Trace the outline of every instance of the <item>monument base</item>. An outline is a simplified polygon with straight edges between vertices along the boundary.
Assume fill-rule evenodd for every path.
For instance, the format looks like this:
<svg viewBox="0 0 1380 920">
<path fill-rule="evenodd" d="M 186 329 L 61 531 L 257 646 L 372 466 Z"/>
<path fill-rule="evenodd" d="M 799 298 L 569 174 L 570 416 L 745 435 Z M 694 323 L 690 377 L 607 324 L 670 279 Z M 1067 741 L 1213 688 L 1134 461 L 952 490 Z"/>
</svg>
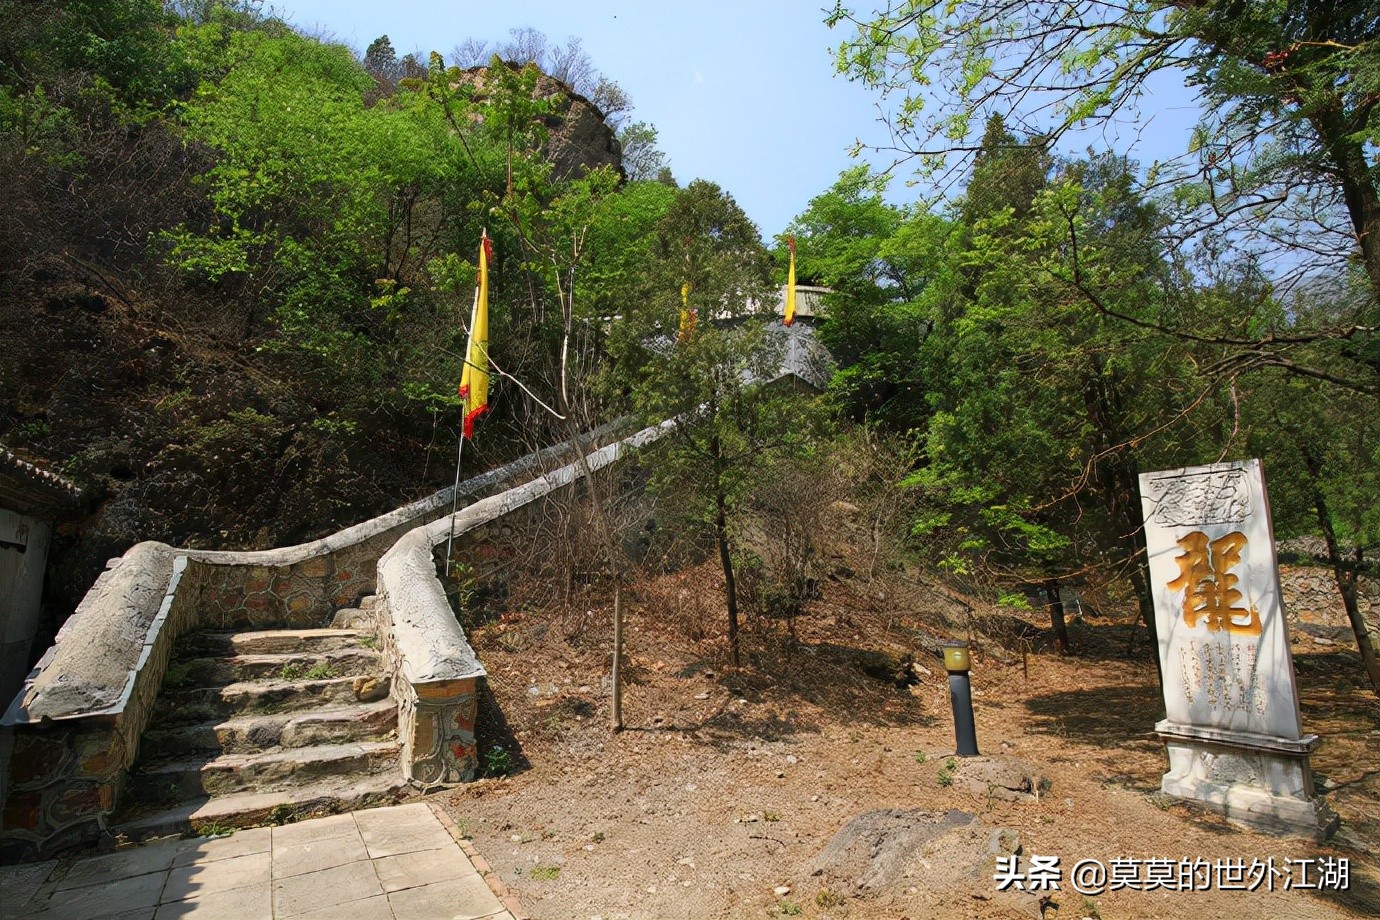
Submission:
<svg viewBox="0 0 1380 920">
<path fill-rule="evenodd" d="M 1339 824 L 1339 817 L 1313 795 L 1313 779 L 1308 756 L 1319 745 L 1316 734 L 1297 740 L 1187 726 L 1164 720 L 1156 725 L 1156 734 L 1166 743 L 1170 765 L 1160 787 L 1165 794 L 1204 804 L 1224 814 L 1231 821 L 1275 834 L 1305 836 L 1320 842 L 1332 836 Z"/>
</svg>

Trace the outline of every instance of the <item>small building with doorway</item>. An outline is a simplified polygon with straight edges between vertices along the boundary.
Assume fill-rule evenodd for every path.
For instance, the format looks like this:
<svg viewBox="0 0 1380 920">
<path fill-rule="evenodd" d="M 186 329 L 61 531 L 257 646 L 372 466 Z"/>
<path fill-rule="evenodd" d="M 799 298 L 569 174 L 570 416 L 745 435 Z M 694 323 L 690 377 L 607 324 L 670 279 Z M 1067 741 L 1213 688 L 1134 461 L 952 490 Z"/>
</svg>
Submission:
<svg viewBox="0 0 1380 920">
<path fill-rule="evenodd" d="M 49 549 L 56 524 L 78 512 L 81 493 L 77 487 L 65 479 L 25 461 L 0 446 L 0 698 L 7 704 L 19 690 L 29 669 L 33 641 L 39 624 L 41 599 Z"/>
</svg>

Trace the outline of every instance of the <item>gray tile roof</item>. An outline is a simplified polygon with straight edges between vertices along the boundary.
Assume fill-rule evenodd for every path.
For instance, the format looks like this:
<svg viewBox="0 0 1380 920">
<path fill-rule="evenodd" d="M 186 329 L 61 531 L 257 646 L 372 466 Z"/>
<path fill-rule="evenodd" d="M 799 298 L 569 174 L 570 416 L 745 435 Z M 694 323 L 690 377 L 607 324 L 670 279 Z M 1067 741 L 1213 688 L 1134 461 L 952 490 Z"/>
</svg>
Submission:
<svg viewBox="0 0 1380 920">
<path fill-rule="evenodd" d="M 75 508 L 82 495 L 81 489 L 63 477 L 23 460 L 7 449 L 0 445 L 0 506 L 25 514 L 61 514 Z"/>
</svg>

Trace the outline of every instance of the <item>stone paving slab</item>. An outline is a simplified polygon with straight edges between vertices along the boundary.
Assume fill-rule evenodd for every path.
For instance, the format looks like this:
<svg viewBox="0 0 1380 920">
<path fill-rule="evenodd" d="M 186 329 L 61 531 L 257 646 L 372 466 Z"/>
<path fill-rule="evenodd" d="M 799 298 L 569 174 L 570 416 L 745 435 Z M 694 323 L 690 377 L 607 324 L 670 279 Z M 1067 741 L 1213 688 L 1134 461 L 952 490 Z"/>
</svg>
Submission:
<svg viewBox="0 0 1380 920">
<path fill-rule="evenodd" d="M 271 890 L 266 886 L 253 886 L 201 894 L 183 900 L 167 902 L 160 905 L 154 920 L 177 920 L 177 918 L 192 917 L 198 920 L 273 920 Z"/>
<path fill-rule="evenodd" d="M 273 854 L 263 852 L 226 859 L 206 862 L 197 861 L 171 870 L 162 892 L 161 903 L 175 901 L 250 887 L 267 887 L 271 885 Z"/>
<path fill-rule="evenodd" d="M 176 868 L 195 863 L 208 863 L 230 858 L 270 852 L 273 827 L 263 827 L 236 831 L 232 836 L 216 838 L 201 838 L 194 841 L 179 841 L 184 844 L 174 859 L 172 867 Z"/>
<path fill-rule="evenodd" d="M 37 894 L 58 864 L 56 860 L 39 863 L 25 864 L 0 868 L 0 890 L 5 894 L 0 900 L 0 920 L 16 920 L 25 916 L 31 912 L 28 907 L 30 899 Z"/>
<path fill-rule="evenodd" d="M 523 916 L 520 906 L 495 883 L 486 863 L 459 839 L 445 814 L 422 802 L 314 819 L 281 827 L 248 829 L 223 838 L 170 839 L 90 858 L 0 868 L 0 920 L 172 920 L 189 916 L 201 920 L 423 920 L 515 920 Z"/>
<path fill-rule="evenodd" d="M 356 821 L 370 857 L 375 859 L 426 850 L 447 848 L 455 844 L 450 835 L 435 819 L 428 808 L 420 806 L 410 811 L 399 809 L 381 809 L 375 812 L 357 812 Z"/>
<path fill-rule="evenodd" d="M 299 875 L 317 873 L 370 858 L 363 841 L 356 834 L 319 840 L 280 845 L 275 841 L 272 856 L 274 880 L 281 880 Z"/>
</svg>

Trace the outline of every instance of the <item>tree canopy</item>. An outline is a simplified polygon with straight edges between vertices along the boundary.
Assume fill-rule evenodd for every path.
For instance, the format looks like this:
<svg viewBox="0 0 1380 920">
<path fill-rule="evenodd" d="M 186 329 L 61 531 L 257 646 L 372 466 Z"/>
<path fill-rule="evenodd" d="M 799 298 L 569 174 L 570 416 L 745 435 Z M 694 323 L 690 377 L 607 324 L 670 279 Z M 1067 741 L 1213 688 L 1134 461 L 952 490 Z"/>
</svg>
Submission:
<svg viewBox="0 0 1380 920">
<path fill-rule="evenodd" d="M 1377 296 L 1380 292 L 1380 118 L 1375 107 L 1380 95 L 1380 14 L 1371 2 L 1208 2 L 940 3 L 906 1 L 862 17 L 839 1 L 826 21 L 854 29 L 838 46 L 838 70 L 882 92 L 898 156 L 919 158 L 929 170 L 960 167 L 979 152 L 983 119 L 996 114 L 1052 145 L 1070 130 L 1111 119 L 1140 105 L 1157 74 L 1172 71 L 1199 92 L 1203 117 L 1183 157 L 1151 167 L 1144 178 L 1148 189 L 1165 191 L 1166 236 L 1176 241 L 1176 250 L 1216 263 L 1227 248 L 1273 259 L 1276 281 L 1325 272 L 1336 278 L 1357 267 L 1351 295 L 1333 314 L 1304 328 L 1289 314 L 1249 335 L 1218 334 L 1217 343 L 1235 345 L 1231 370 L 1268 365 L 1319 376 L 1373 395 L 1380 392 Z M 1300 362 L 1296 347 L 1330 341 L 1326 356 Z"/>
</svg>

